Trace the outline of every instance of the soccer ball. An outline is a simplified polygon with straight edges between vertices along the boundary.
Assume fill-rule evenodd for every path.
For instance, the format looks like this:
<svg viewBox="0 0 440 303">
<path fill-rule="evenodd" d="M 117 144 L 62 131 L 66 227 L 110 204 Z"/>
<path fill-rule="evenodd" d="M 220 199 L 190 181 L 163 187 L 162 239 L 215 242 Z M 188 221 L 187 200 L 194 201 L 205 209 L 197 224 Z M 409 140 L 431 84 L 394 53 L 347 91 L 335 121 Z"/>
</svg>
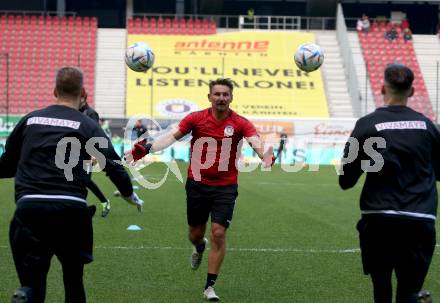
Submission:
<svg viewBox="0 0 440 303">
<path fill-rule="evenodd" d="M 302 71 L 310 72 L 314 71 L 320 67 L 324 59 L 324 55 L 321 49 L 318 45 L 311 43 L 306 43 L 299 46 L 296 51 L 294 56 L 294 60 L 299 69 L 304 70 Z"/>
<path fill-rule="evenodd" d="M 136 42 L 128 47 L 125 54 L 125 61 L 128 67 L 132 70 L 138 72 L 144 72 L 151 68 L 154 64 L 155 56 L 153 51 L 147 44 L 140 42 Z"/>
</svg>

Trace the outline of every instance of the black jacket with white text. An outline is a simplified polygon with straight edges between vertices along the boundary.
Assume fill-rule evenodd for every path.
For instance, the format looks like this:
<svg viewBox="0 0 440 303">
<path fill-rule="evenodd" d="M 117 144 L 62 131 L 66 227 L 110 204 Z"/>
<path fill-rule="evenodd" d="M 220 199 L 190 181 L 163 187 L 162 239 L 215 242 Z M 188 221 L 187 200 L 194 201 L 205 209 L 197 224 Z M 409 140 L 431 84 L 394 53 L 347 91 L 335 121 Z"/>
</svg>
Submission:
<svg viewBox="0 0 440 303">
<path fill-rule="evenodd" d="M 418 219 L 435 220 L 437 212 L 437 195 L 436 182 L 440 177 L 440 134 L 437 128 L 427 117 L 405 106 L 390 106 L 376 109 L 373 113 L 366 115 L 357 121 L 351 136 L 359 142 L 359 155 L 353 160 L 349 157 L 350 143 L 346 143 L 342 165 L 344 174 L 339 176 L 339 183 L 342 189 L 348 189 L 355 185 L 367 166 L 380 167 L 381 157 L 383 160 L 383 165 L 381 169 L 375 172 L 367 171 L 366 179 L 360 198 L 360 207 L 363 216 L 368 215 L 394 216 Z M 385 146 L 381 146 L 381 142 L 385 142 Z M 353 143 L 350 148 L 354 148 Z"/>
<path fill-rule="evenodd" d="M 61 105 L 53 105 L 46 108 L 32 112 L 23 117 L 14 129 L 7 140 L 4 153 L 0 158 L 0 178 L 6 178 L 15 177 L 16 202 L 24 195 L 33 195 L 37 194 L 70 196 L 85 199 L 87 195 L 86 183 L 90 176 L 84 163 L 89 163 L 91 156 L 86 149 L 87 142 L 89 142 L 88 149 L 90 151 L 91 138 L 97 138 L 101 141 L 106 140 L 106 146 L 100 147 L 98 143 L 92 144 L 103 157 L 98 154 L 92 154 L 102 159 L 100 167 L 105 163 L 104 171 L 110 179 L 116 186 L 123 196 L 130 196 L 133 191 L 130 177 L 122 166 L 116 162 L 120 160 L 108 138 L 97 123 L 77 110 Z"/>
</svg>

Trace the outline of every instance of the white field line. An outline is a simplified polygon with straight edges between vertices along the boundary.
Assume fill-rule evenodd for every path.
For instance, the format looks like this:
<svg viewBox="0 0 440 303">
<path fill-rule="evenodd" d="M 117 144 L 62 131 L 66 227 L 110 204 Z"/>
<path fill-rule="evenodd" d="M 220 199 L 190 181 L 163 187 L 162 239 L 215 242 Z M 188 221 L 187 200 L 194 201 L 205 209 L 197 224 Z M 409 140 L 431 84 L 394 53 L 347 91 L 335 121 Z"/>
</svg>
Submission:
<svg viewBox="0 0 440 303">
<path fill-rule="evenodd" d="M 237 248 L 231 247 L 233 248 L 227 248 L 227 251 L 234 252 L 251 252 L 274 253 L 337 253 L 335 254 L 342 253 L 356 253 L 360 251 L 359 249 L 352 249 L 330 250 L 308 249 L 292 249 L 286 248 L 288 249 L 280 248 Z M 123 250 L 189 250 L 189 251 L 193 248 L 187 247 L 171 247 L 149 246 L 128 247 L 122 246 L 97 246 L 96 249 L 107 249 L 114 250 L 118 249 Z"/>
<path fill-rule="evenodd" d="M 246 252 L 269 253 L 289 253 L 312 254 L 345 254 L 360 253 L 360 248 L 340 249 L 310 249 L 288 248 L 233 248 L 227 248 L 227 251 L 232 252 Z M 191 251 L 191 247 L 183 247 L 161 246 L 95 246 L 94 249 L 111 250 L 157 250 L 180 251 Z M 0 245 L 0 249 L 9 249 L 9 246 Z M 440 254 L 440 252 L 435 252 L 436 255 Z M 437 244 L 436 247 L 440 247 L 440 244 Z"/>
<path fill-rule="evenodd" d="M 311 186 L 316 187 L 316 184 L 312 182 L 291 182 L 287 181 L 283 182 L 258 181 L 257 181 L 252 181 L 252 184 L 261 185 L 274 185 L 287 186 L 285 185 L 294 186 Z M 149 174 L 145 175 L 142 175 L 142 177 L 150 181 L 160 181 L 163 177 L 165 175 L 157 174 Z M 335 182 L 329 183 L 320 183 L 319 186 L 337 187 L 339 188 L 338 182 L 336 180 Z M 182 183 L 174 177 L 169 175 L 166 181 L 167 182 L 175 182 Z M 358 183 L 360 184 L 355 185 L 355 187 L 361 187 L 363 183 Z M 136 179 L 132 179 L 133 183 L 138 181 Z M 184 178 L 183 185 L 186 181 L 186 178 Z"/>
<path fill-rule="evenodd" d="M 339 249 L 332 250 L 322 249 L 312 249 L 280 248 L 240 248 L 228 247 L 226 251 L 235 252 L 250 252 L 273 253 L 326 253 L 335 254 L 354 253 L 358 253 L 361 251 L 357 248 L 351 249 Z M 185 251 L 190 251 L 193 249 L 190 247 L 183 247 L 161 246 L 95 246 L 94 249 L 113 250 L 152 250 Z M 9 248 L 9 246 L 0 246 L 0 248 L 4 249 Z"/>
<path fill-rule="evenodd" d="M 293 182 L 275 182 L 259 181 L 255 181 L 251 183 L 253 184 L 260 185 L 274 185 L 287 186 L 285 185 L 294 186 L 311 186 L 316 187 L 316 184 L 311 182 L 307 183 Z M 144 179 L 145 178 L 150 181 L 160 181 L 163 176 L 161 175 L 144 175 Z M 335 183 L 320 183 L 319 186 L 339 187 L 337 186 L 339 186 L 337 182 L 333 182 Z M 176 182 L 181 183 L 180 181 L 174 178 L 172 178 L 167 180 L 167 182 Z"/>
<path fill-rule="evenodd" d="M 291 186 L 312 186 L 314 187 L 319 186 L 338 187 L 339 187 L 338 183 L 337 182 L 333 183 L 323 183 L 315 184 L 311 182 L 309 183 L 289 182 L 271 182 L 259 181 L 255 181 L 257 182 L 252 182 L 252 184 L 263 185 L 272 185 Z"/>
</svg>

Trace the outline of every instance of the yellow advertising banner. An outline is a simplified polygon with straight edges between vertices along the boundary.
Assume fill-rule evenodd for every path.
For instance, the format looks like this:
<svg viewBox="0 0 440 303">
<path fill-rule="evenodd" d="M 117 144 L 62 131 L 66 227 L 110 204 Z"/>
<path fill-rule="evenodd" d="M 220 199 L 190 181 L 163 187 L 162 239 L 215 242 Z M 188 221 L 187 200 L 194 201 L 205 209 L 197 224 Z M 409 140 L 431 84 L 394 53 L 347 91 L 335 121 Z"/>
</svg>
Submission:
<svg viewBox="0 0 440 303">
<path fill-rule="evenodd" d="M 154 67 L 145 73 L 138 73 L 127 69 L 127 94 L 126 111 L 127 115 L 145 114 L 158 118 L 179 119 L 192 111 L 203 109 L 210 106 L 207 98 L 209 81 L 222 77 L 233 79 L 234 85 L 234 99 L 231 105 L 233 110 L 247 117 L 265 117 L 282 118 L 305 117 L 329 117 L 328 109 L 320 70 L 310 73 L 305 73 L 297 68 L 293 59 L 294 52 L 301 43 L 316 41 L 314 34 L 297 32 L 235 32 L 198 36 L 128 35 L 128 45 L 140 41 L 152 46 L 156 56 Z"/>
</svg>

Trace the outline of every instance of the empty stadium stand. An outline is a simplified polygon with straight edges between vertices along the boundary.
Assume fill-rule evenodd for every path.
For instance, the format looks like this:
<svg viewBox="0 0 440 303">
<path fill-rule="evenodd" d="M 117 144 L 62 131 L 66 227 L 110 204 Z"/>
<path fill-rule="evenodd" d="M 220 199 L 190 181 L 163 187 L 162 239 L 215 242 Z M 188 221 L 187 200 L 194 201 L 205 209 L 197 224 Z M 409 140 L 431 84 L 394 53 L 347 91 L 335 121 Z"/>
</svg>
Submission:
<svg viewBox="0 0 440 303">
<path fill-rule="evenodd" d="M 95 108 L 101 117 L 110 118 L 125 118 L 126 89 L 126 67 L 124 59 L 127 42 L 127 31 L 124 29 L 101 29 L 98 30 L 97 43 L 96 72 L 95 95 Z"/>
<path fill-rule="evenodd" d="M 376 104 L 375 104 L 371 88 L 371 84 L 367 76 L 366 66 L 358 36 L 357 32 L 349 32 L 348 35 L 350 46 L 353 56 L 353 63 L 355 68 L 359 86 L 359 93 L 361 105 L 361 115 L 368 114 L 376 109 Z"/>
<path fill-rule="evenodd" d="M 410 67 L 415 72 L 415 80 L 413 84 L 415 89 L 415 95 L 409 99 L 409 106 L 415 110 L 424 114 L 431 119 L 435 119 L 433 109 L 420 67 L 411 41 L 405 43 L 400 32 L 397 39 L 393 41 L 389 41 L 384 37 L 386 30 L 386 25 L 373 24 L 369 34 L 359 33 L 359 39 L 363 54 L 366 64 L 376 106 L 383 106 L 383 97 L 381 93 L 381 89 L 383 82 L 383 72 L 387 64 L 395 62 L 404 64 Z"/>
<path fill-rule="evenodd" d="M 440 70 L 437 70 L 440 58 L 440 47 L 439 38 L 435 35 L 413 35 L 414 46 L 416 54 L 417 59 L 422 72 L 429 95 L 434 108 L 437 109 L 440 105 L 438 104 L 440 96 L 438 90 L 439 90 L 440 76 Z M 438 111 L 436 110 L 438 117 Z"/>
<path fill-rule="evenodd" d="M 27 15 L 0 15 L 0 78 L 0 112 L 5 112 L 8 106 L 9 114 L 25 114 L 32 110 L 46 106 L 53 102 L 53 89 L 56 70 L 61 67 L 68 65 L 81 67 L 85 74 L 85 86 L 89 95 L 88 100 L 90 104 L 94 104 L 94 93 L 95 71 L 97 20 L 93 17 L 63 17 Z M 5 54 L 9 55 L 9 70 L 7 79 Z M 6 107 L 7 99 L 8 94 L 8 105 Z M 8 89 L 6 95 L 6 85 Z"/>
<path fill-rule="evenodd" d="M 322 69 L 329 111 L 330 117 L 343 118 L 353 118 L 353 110 L 347 88 L 347 82 L 345 72 L 340 73 L 344 68 L 341 57 L 338 43 L 335 31 L 316 31 L 317 41 L 324 51 L 325 55 L 325 64 L 323 64 Z"/>
<path fill-rule="evenodd" d="M 170 35 L 201 35 L 216 34 L 216 22 L 213 20 L 194 18 L 196 19 L 188 18 L 190 19 L 178 18 L 166 18 L 144 17 L 142 18 L 136 17 L 127 19 L 127 29 L 129 34 L 147 34 Z"/>
</svg>

